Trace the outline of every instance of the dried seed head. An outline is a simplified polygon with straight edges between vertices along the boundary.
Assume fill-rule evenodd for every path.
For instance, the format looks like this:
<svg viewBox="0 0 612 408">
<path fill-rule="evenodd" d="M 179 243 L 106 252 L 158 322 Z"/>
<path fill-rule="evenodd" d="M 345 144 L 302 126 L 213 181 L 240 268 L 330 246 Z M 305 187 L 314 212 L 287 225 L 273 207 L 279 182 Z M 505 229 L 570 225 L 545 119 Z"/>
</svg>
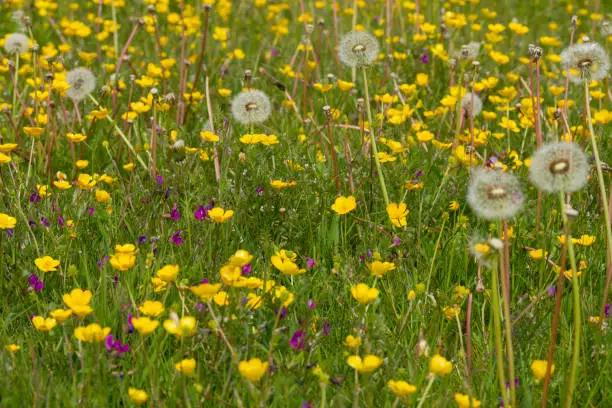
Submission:
<svg viewBox="0 0 612 408">
<path fill-rule="evenodd" d="M 464 95 L 461 101 L 461 109 L 463 109 L 466 115 L 474 117 L 478 116 L 482 110 L 482 105 L 483 107 L 482 101 L 480 97 L 474 93 L 469 92 Z"/>
<path fill-rule="evenodd" d="M 27 53 L 30 47 L 28 37 L 23 34 L 19 33 L 13 33 L 8 36 L 5 41 L 4 46 L 5 49 L 8 54 L 16 54 L 21 55 Z"/>
<path fill-rule="evenodd" d="M 70 86 L 66 92 L 67 96 L 77 102 L 82 100 L 88 96 L 96 87 L 96 78 L 90 70 L 85 68 L 75 68 L 66 75 L 66 81 Z"/>
<path fill-rule="evenodd" d="M 543 49 L 540 47 L 533 44 L 529 44 L 528 49 L 528 56 L 534 61 L 536 61 L 540 59 L 543 55 Z"/>
<path fill-rule="evenodd" d="M 270 100 L 264 92 L 257 90 L 251 90 L 239 93 L 232 102 L 231 107 L 232 114 L 237 121 L 245 125 L 260 123 L 264 122 L 271 115 L 271 105 Z"/>
<path fill-rule="evenodd" d="M 558 142 L 545 145 L 536 152 L 532 159 L 529 174 L 532 183 L 541 190 L 550 193 L 562 191 L 565 192 L 573 192 L 579 190 L 586 184 L 589 171 L 589 166 L 587 157 L 580 147 L 572 143 L 562 142 Z"/>
<path fill-rule="evenodd" d="M 472 181 L 468 187 L 467 198 L 468 203 L 474 212 L 479 216 L 488 220 L 498 220 L 512 218 L 522 207 L 524 202 L 524 198 L 519 181 L 515 176 L 511 174 L 485 168 L 478 168 L 473 171 L 472 176 Z"/>
<path fill-rule="evenodd" d="M 360 31 L 352 31 L 344 36 L 341 40 L 338 48 L 339 58 L 344 64 L 350 67 L 360 67 L 370 65 L 378 57 L 379 49 L 379 44 L 376 38 L 372 35 L 366 32 Z"/>
<path fill-rule="evenodd" d="M 605 49 L 598 44 L 593 42 L 584 42 L 579 44 L 575 44 L 565 49 L 561 54 L 562 66 L 569 70 L 568 76 L 571 81 L 577 84 L 594 80 L 602 80 L 607 77 L 610 66 L 610 59 Z"/>
</svg>

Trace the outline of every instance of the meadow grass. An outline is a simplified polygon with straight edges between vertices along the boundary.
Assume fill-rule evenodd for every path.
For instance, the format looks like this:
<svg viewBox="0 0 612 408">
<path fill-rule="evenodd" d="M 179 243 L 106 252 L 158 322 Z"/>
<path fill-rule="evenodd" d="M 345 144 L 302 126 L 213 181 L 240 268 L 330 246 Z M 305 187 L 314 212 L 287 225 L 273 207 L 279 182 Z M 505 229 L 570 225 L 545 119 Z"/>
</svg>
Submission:
<svg viewBox="0 0 612 408">
<path fill-rule="evenodd" d="M 606 58 L 612 47 L 610 6 L 598 1 L 524 2 L 511 1 L 195 0 L 109 0 L 73 2 L 6 0 L 0 6 L 0 277 L 0 406 L 100 406 L 377 407 L 612 406 L 612 358 L 607 281 L 611 259 L 605 212 L 609 210 L 612 95 Z M 572 142 L 585 157 L 575 156 L 566 163 L 574 180 L 543 187 L 530 170 L 536 149 L 561 141 Z M 568 61 L 562 49 L 590 41 L 602 45 L 585 59 L 570 49 Z M 345 36 L 355 30 L 359 48 Z M 551 350 L 554 370 L 546 371 Z"/>
</svg>

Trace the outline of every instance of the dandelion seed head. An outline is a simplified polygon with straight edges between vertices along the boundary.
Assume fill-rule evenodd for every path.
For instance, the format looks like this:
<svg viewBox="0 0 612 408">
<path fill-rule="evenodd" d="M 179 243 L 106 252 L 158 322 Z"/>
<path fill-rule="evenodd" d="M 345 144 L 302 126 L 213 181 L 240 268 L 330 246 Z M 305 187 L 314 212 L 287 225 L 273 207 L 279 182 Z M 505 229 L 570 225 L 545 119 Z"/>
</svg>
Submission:
<svg viewBox="0 0 612 408">
<path fill-rule="evenodd" d="M 477 95 L 470 92 L 465 94 L 461 101 L 461 108 L 469 115 L 475 117 L 479 115 L 482 110 L 483 104 L 481 98 Z"/>
<path fill-rule="evenodd" d="M 584 42 L 579 44 L 575 44 L 565 49 L 560 55 L 563 66 L 569 70 L 569 79 L 574 83 L 578 84 L 584 81 L 601 80 L 607 77 L 610 66 L 610 60 L 608 54 L 602 46 L 594 42 Z"/>
<path fill-rule="evenodd" d="M 368 66 L 378 57 L 379 51 L 379 44 L 376 38 L 372 35 L 366 32 L 360 31 L 352 31 L 344 36 L 341 40 L 338 47 L 338 52 L 340 60 L 346 65 L 353 68 L 356 67 Z"/>
<path fill-rule="evenodd" d="M 469 44 L 463 45 L 457 55 L 457 58 L 463 60 L 474 60 L 478 58 L 480 52 L 481 42 L 470 42 Z"/>
<path fill-rule="evenodd" d="M 524 198 L 519 181 L 514 175 L 486 168 L 478 168 L 473 171 L 472 176 L 472 181 L 468 188 L 467 197 L 468 204 L 477 215 L 488 220 L 494 220 L 507 219 L 513 217 L 522 207 L 524 202 Z"/>
<path fill-rule="evenodd" d="M 5 41 L 4 46 L 5 49 L 8 54 L 19 54 L 19 55 L 27 53 L 30 47 L 29 44 L 29 40 L 27 36 L 23 34 L 19 33 L 13 33 L 8 36 Z"/>
<path fill-rule="evenodd" d="M 239 93 L 233 100 L 231 106 L 232 115 L 240 123 L 245 125 L 261 123 L 265 121 L 271 114 L 271 103 L 269 97 L 263 92 L 259 90 L 250 90 Z"/>
<path fill-rule="evenodd" d="M 578 190 L 586 184 L 589 171 L 589 166 L 587 157 L 580 147 L 572 143 L 562 142 L 557 142 L 545 145 L 534 154 L 529 171 L 530 180 L 541 190 L 550 193 L 562 191 L 567 192 L 573 192 Z"/>
<path fill-rule="evenodd" d="M 70 85 L 65 94 L 70 98 L 78 102 L 85 98 L 95 89 L 96 83 L 96 78 L 90 70 L 85 68 L 75 68 L 66 74 L 66 82 Z"/>
</svg>

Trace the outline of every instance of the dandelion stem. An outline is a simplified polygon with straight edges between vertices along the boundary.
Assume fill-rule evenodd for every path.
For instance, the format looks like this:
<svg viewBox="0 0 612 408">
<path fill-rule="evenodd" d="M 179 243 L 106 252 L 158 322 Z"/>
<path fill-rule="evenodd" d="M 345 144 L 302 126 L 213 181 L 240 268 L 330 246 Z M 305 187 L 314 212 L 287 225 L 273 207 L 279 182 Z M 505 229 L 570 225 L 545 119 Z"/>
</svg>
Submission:
<svg viewBox="0 0 612 408">
<path fill-rule="evenodd" d="M 507 249 L 509 245 L 508 240 L 508 232 L 507 223 L 504 221 L 504 248 L 500 249 L 500 269 L 502 292 L 504 295 L 503 309 L 507 354 L 509 379 L 511 402 L 512 406 L 517 406 L 516 401 L 515 379 L 514 358 L 512 336 L 512 324 L 510 312 L 510 301 L 509 278 L 509 262 L 507 258 L 509 253 Z"/>
<path fill-rule="evenodd" d="M 371 153 L 375 161 L 376 166 L 385 204 L 385 209 L 389 204 L 389 200 L 388 196 L 385 182 L 384 177 L 381 166 L 378 156 L 378 151 L 375 138 L 375 132 L 373 127 L 373 123 L 369 96 L 367 75 L 366 72 L 366 67 L 362 65 L 362 70 L 364 82 L 365 101 L 368 118 L 369 126 L 371 131 L 370 134 L 370 138 L 372 147 L 372 151 Z"/>
<path fill-rule="evenodd" d="M 421 398 L 418 405 L 417 404 L 417 408 L 421 408 L 422 407 L 425 400 L 436 377 L 432 374 L 430 374 L 430 376 L 429 380 L 422 397 Z"/>
<path fill-rule="evenodd" d="M 503 364 L 503 354 L 501 330 L 501 323 L 499 314 L 500 310 L 499 299 L 499 286 L 497 277 L 498 273 L 496 268 L 491 268 L 491 281 L 492 311 L 494 327 L 494 331 L 496 354 L 496 360 L 500 390 L 504 402 L 504 406 L 508 406 L 507 395 L 505 391 L 505 385 L 506 383 Z"/>
<path fill-rule="evenodd" d="M 565 211 L 564 191 L 559 192 L 559 204 L 565 231 L 565 238 L 572 272 L 572 276 L 571 280 L 572 284 L 574 328 L 574 339 L 570 377 L 564 403 L 564 408 L 570 408 L 572 405 L 572 399 L 578 367 L 578 361 L 580 357 L 581 325 L 581 314 L 580 291 L 578 280 L 575 255 L 570 230 L 568 217 Z"/>
<path fill-rule="evenodd" d="M 610 216 L 610 209 L 602 169 L 602 165 L 594 133 L 590 107 L 589 87 L 588 82 L 584 81 L 586 117 L 588 121 L 590 141 L 593 149 L 593 153 L 595 160 L 601 198 L 603 205 L 603 210 L 606 233 L 607 246 L 606 263 L 606 268 L 607 272 L 606 281 L 600 312 L 600 318 L 603 322 L 604 310 L 609 292 L 610 285 L 612 278 L 612 268 L 610 268 L 612 261 L 612 228 Z"/>
<path fill-rule="evenodd" d="M 435 264 L 435 260 L 437 256 L 439 246 L 446 222 L 448 218 L 449 217 L 443 217 L 442 224 L 440 228 L 440 232 L 434 248 L 434 253 L 431 261 L 426 288 L 426 292 L 428 292 Z"/>
</svg>

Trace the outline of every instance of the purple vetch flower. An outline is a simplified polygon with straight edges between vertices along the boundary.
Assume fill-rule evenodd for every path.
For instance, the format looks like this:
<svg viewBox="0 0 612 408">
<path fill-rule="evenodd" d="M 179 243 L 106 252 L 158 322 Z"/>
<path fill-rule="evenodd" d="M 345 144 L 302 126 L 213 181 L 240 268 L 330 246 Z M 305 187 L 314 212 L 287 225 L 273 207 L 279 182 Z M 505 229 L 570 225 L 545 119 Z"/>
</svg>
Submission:
<svg viewBox="0 0 612 408">
<path fill-rule="evenodd" d="M 36 227 L 37 225 L 35 221 L 31 220 L 29 220 L 28 223 L 28 225 L 32 228 Z"/>
<path fill-rule="evenodd" d="M 247 275 L 251 273 L 251 265 L 250 263 L 243 266 L 242 265 L 241 271 L 242 275 Z"/>
<path fill-rule="evenodd" d="M 326 321 L 323 326 L 323 328 L 322 332 L 324 336 L 328 336 L 330 334 L 331 330 L 331 324 L 328 322 L 330 321 Z"/>
<path fill-rule="evenodd" d="M 310 403 L 309 401 L 304 401 L 301 406 L 301 408 L 313 408 L 313 407 Z"/>
<path fill-rule="evenodd" d="M 360 254 L 359 257 L 359 262 L 362 263 L 365 261 L 365 258 L 363 254 Z"/>
<path fill-rule="evenodd" d="M 180 234 L 181 234 L 181 231 L 179 230 L 172 236 L 171 240 L 175 245 L 179 246 L 183 243 L 183 239 Z"/>
<path fill-rule="evenodd" d="M 202 284 L 206 284 L 210 282 L 208 280 L 207 278 L 203 278 L 201 282 Z"/>
<path fill-rule="evenodd" d="M 393 236 L 391 247 L 395 247 L 401 245 L 401 239 L 399 237 L 395 236 L 394 238 Z"/>
<path fill-rule="evenodd" d="M 32 274 L 29 279 L 29 284 L 31 289 L 35 291 L 39 292 L 43 290 L 44 284 L 43 282 L 39 280 L 38 276 L 36 274 Z"/>
<path fill-rule="evenodd" d="M 36 192 L 34 192 L 30 195 L 29 200 L 29 201 L 35 204 L 39 203 L 41 200 L 41 196 Z"/>
<path fill-rule="evenodd" d="M 194 213 L 194 218 L 198 220 L 206 219 L 208 211 L 204 206 L 199 206 L 197 210 Z"/>
<path fill-rule="evenodd" d="M 316 307 L 316 303 L 311 299 L 309 299 L 307 304 L 309 309 L 314 309 Z"/>
<path fill-rule="evenodd" d="M 12 237 L 14 234 L 14 229 L 6 229 L 6 233 L 5 231 L 7 238 L 8 238 Z"/>
<path fill-rule="evenodd" d="M 99 269 L 103 269 L 101 268 L 109 261 L 109 257 L 108 256 L 104 256 L 101 260 L 97 262 L 97 265 Z"/>
<path fill-rule="evenodd" d="M 306 338 L 306 332 L 302 330 L 297 330 L 299 331 L 294 332 L 290 341 L 290 347 L 293 349 L 302 350 L 304 346 Z"/>
<path fill-rule="evenodd" d="M 610 316 L 611 306 L 610 304 L 606 304 L 604 308 L 604 313 L 607 320 Z"/>
<path fill-rule="evenodd" d="M 284 307 L 282 307 L 277 311 L 279 318 L 279 319 L 283 319 L 287 315 L 288 311 L 288 309 Z"/>
<path fill-rule="evenodd" d="M 205 309 L 205 304 L 201 302 L 197 302 L 195 306 L 195 310 L 199 313 L 202 313 Z"/>
<path fill-rule="evenodd" d="M 146 235 L 142 235 L 140 236 L 139 236 L 137 241 L 138 245 L 140 245 L 144 244 L 147 240 L 147 236 Z"/>
<path fill-rule="evenodd" d="M 422 64 L 428 64 L 429 62 L 429 58 L 428 53 L 427 55 L 426 53 L 421 56 L 421 60 L 420 60 Z"/>
<path fill-rule="evenodd" d="M 132 333 L 134 332 L 134 327 L 132 323 L 132 314 L 130 313 L 128 313 L 127 317 L 127 321 L 128 325 L 127 332 L 131 334 Z"/>
<path fill-rule="evenodd" d="M 519 379 L 517 378 L 516 377 L 514 381 L 515 385 L 515 388 L 518 388 L 519 384 Z M 506 388 L 510 388 L 510 381 L 507 381 L 506 384 Z"/>
<path fill-rule="evenodd" d="M 156 180 L 159 185 L 162 185 L 164 182 L 164 180 L 162 176 L 161 175 L 157 175 Z"/>
<path fill-rule="evenodd" d="M 88 207 L 87 206 L 86 211 L 89 216 L 93 216 L 94 215 L 94 211 L 95 211 L 94 207 Z"/>
<path fill-rule="evenodd" d="M 170 216 L 173 220 L 177 221 L 180 219 L 181 215 L 178 209 L 177 203 L 176 205 L 175 203 L 171 211 Z"/>
<path fill-rule="evenodd" d="M 120 340 L 115 340 L 113 335 L 111 334 L 110 334 L 106 337 L 105 342 L 105 346 L 107 350 L 111 352 L 114 351 L 119 355 L 126 353 L 130 350 L 130 346 L 127 344 L 122 344 Z"/>
<path fill-rule="evenodd" d="M 423 170 L 419 169 L 418 168 L 417 172 L 416 172 L 414 177 L 418 179 L 419 178 L 424 174 Z"/>
<path fill-rule="evenodd" d="M 60 227 L 64 227 L 65 223 L 65 220 L 61 214 L 58 218 L 58 224 Z"/>
<path fill-rule="evenodd" d="M 256 188 L 255 192 L 257 196 L 263 196 L 264 192 L 264 187 L 262 186 L 260 186 Z"/>
<path fill-rule="evenodd" d="M 372 258 L 373 257 L 373 253 L 372 253 L 371 249 L 367 249 L 366 253 L 369 258 Z"/>
<path fill-rule="evenodd" d="M 278 49 L 274 48 L 273 47 L 270 51 L 271 56 L 277 56 L 279 53 Z"/>
<path fill-rule="evenodd" d="M 556 288 L 556 286 L 552 285 L 550 285 L 547 289 L 548 295 L 551 297 L 555 296 L 557 291 Z"/>
<path fill-rule="evenodd" d="M 49 220 L 45 217 L 41 217 L 40 219 L 41 223 L 44 227 L 49 228 L 50 226 L 50 224 Z"/>
<path fill-rule="evenodd" d="M 306 264 L 308 269 L 311 269 L 317 266 L 315 260 L 309 257 L 307 257 L 306 260 Z"/>
</svg>

